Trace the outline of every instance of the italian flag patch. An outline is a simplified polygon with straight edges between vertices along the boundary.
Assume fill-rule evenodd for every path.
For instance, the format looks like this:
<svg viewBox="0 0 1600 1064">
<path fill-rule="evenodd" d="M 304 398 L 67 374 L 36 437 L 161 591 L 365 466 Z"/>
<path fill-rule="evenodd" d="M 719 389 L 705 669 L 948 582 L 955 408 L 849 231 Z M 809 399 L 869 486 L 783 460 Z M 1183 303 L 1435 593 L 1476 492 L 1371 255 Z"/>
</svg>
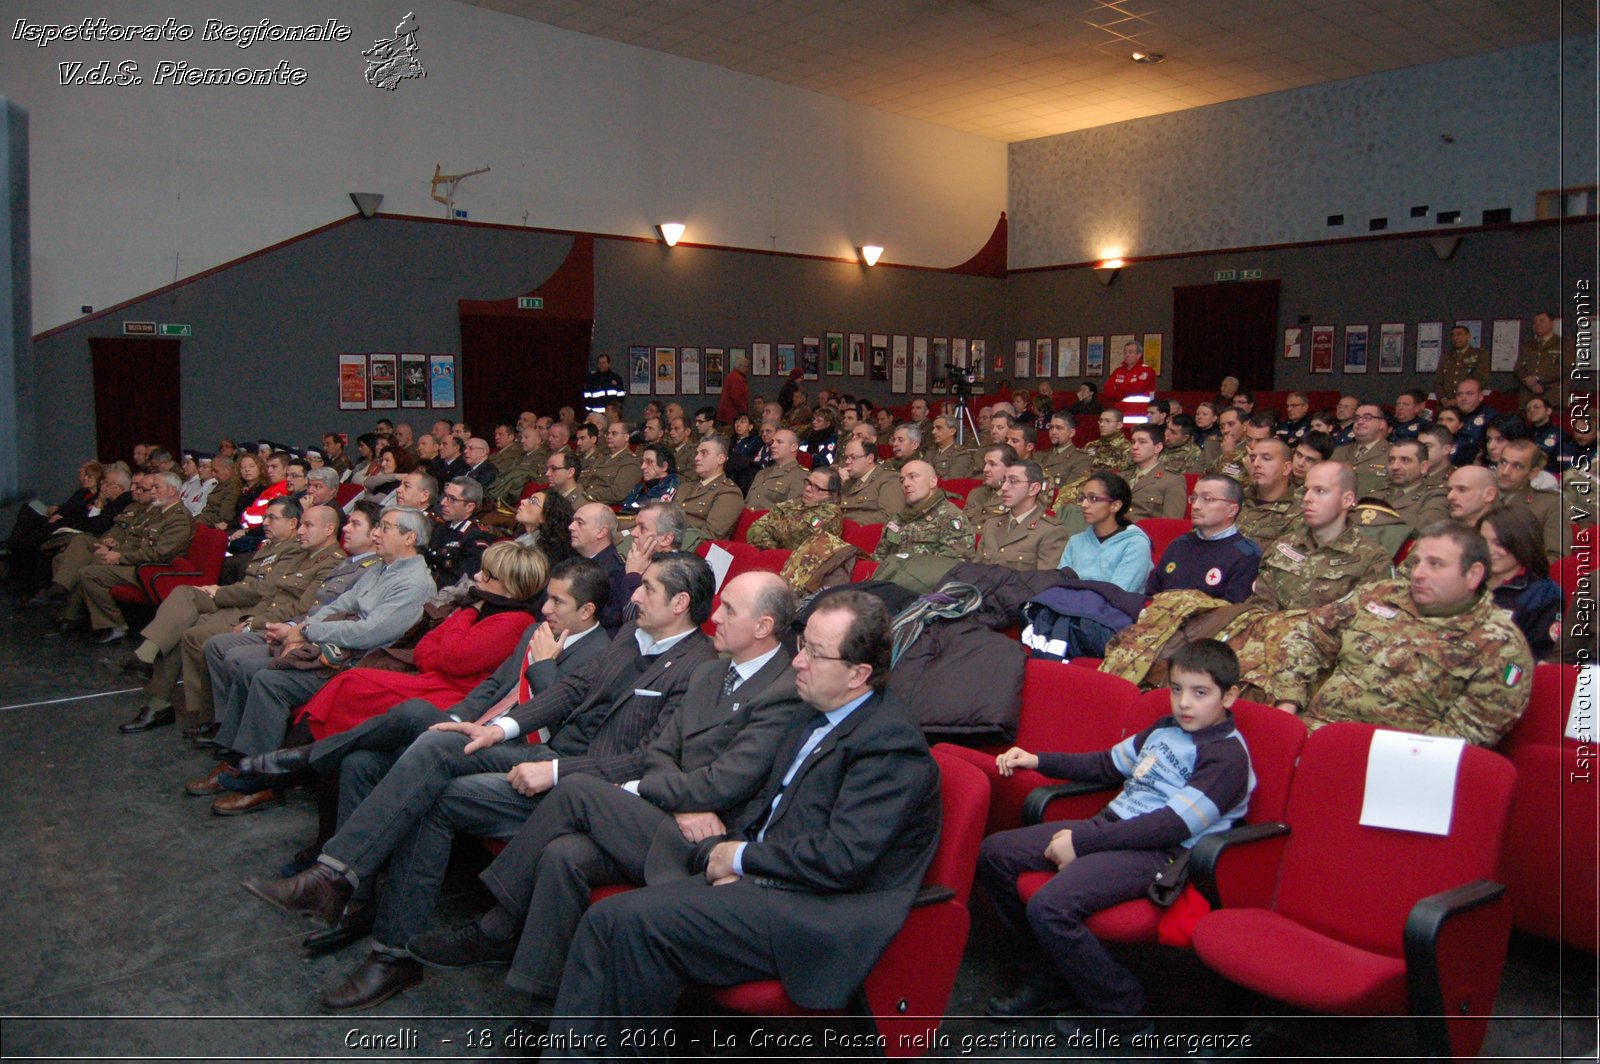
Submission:
<svg viewBox="0 0 1600 1064">
<path fill-rule="evenodd" d="M 1506 667 L 1503 674 L 1504 681 L 1507 686 L 1515 686 L 1523 675 L 1524 671 L 1520 666 L 1513 664 Z"/>
</svg>

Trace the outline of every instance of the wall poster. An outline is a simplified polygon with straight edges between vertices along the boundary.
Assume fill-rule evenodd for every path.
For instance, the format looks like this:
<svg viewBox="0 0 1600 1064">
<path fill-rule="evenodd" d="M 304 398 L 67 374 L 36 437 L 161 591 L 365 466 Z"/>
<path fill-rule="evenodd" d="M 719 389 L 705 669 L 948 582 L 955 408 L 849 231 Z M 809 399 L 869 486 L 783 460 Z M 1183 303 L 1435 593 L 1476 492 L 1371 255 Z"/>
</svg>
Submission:
<svg viewBox="0 0 1600 1064">
<path fill-rule="evenodd" d="M 1442 345 L 1443 322 L 1420 322 L 1417 327 L 1416 373 L 1436 373 L 1439 367 Z"/>
<path fill-rule="evenodd" d="M 427 355 L 419 353 L 402 353 L 400 357 L 400 405 L 404 408 L 426 408 L 428 399 L 427 370 Z"/>
<path fill-rule="evenodd" d="M 721 394 L 725 373 L 725 349 L 718 347 L 706 347 L 703 352 L 704 389 L 706 394 Z"/>
<path fill-rule="evenodd" d="M 456 356 L 451 354 L 429 356 L 429 378 L 430 404 L 435 409 L 454 409 L 458 401 L 456 382 Z"/>
<path fill-rule="evenodd" d="M 797 350 L 795 343 L 777 343 L 775 369 L 778 376 L 785 379 L 798 367 Z"/>
<path fill-rule="evenodd" d="M 891 391 L 897 394 L 903 394 L 907 391 L 908 369 L 908 337 L 903 335 L 894 335 L 892 342 L 892 356 Z"/>
<path fill-rule="evenodd" d="M 1162 333 L 1145 333 L 1143 341 L 1144 362 L 1155 372 L 1159 375 L 1161 368 L 1164 342 Z"/>
<path fill-rule="evenodd" d="M 338 384 L 339 410 L 365 410 L 368 406 L 367 373 L 367 356 L 363 354 L 340 354 L 338 358 L 339 368 Z"/>
<path fill-rule="evenodd" d="M 1333 362 L 1335 326 L 1313 326 L 1311 332 L 1311 373 L 1333 373 Z"/>
<path fill-rule="evenodd" d="M 1405 336 L 1405 323 L 1383 323 L 1380 327 L 1380 340 L 1378 356 L 1378 373 L 1402 373 L 1404 366 Z"/>
<path fill-rule="evenodd" d="M 1031 340 L 1016 340 L 1014 347 L 1013 370 L 1013 377 L 1019 379 L 1029 376 L 1032 370 L 1032 361 Z"/>
<path fill-rule="evenodd" d="M 987 356 L 985 339 L 972 339 L 970 346 L 970 367 L 973 372 L 976 384 L 981 385 L 986 379 L 987 370 L 986 365 Z"/>
<path fill-rule="evenodd" d="M 935 377 L 943 376 L 946 372 L 947 365 L 951 363 L 950 339 L 946 337 L 933 337 L 931 341 L 931 349 L 929 360 L 931 374 Z"/>
<path fill-rule="evenodd" d="M 1343 366 L 1343 373 L 1350 374 L 1368 372 L 1368 355 L 1369 327 L 1365 325 L 1347 325 L 1345 329 L 1345 346 Z"/>
<path fill-rule="evenodd" d="M 929 338 L 921 336 L 913 337 L 912 348 L 911 375 L 911 392 L 919 395 L 928 392 L 929 348 Z"/>
<path fill-rule="evenodd" d="M 874 381 L 888 381 L 888 346 L 889 342 L 887 334 L 872 334 L 871 339 L 869 356 L 870 366 L 870 379 Z"/>
<path fill-rule="evenodd" d="M 1054 339 L 1046 337 L 1035 339 L 1034 344 L 1034 375 L 1042 380 L 1051 377 L 1054 371 Z"/>
<path fill-rule="evenodd" d="M 826 334 L 826 373 L 830 376 L 841 376 L 845 374 L 844 361 L 844 333 L 830 332 Z"/>
<path fill-rule="evenodd" d="M 965 369 L 969 367 L 969 342 L 967 338 L 960 337 L 950 339 L 950 362 Z M 935 366 L 938 371 L 937 375 L 945 375 L 943 366 Z"/>
<path fill-rule="evenodd" d="M 399 404 L 398 385 L 397 355 L 390 353 L 369 355 L 369 399 L 371 409 L 397 409 Z"/>
<path fill-rule="evenodd" d="M 654 348 L 654 377 L 655 395 L 675 395 L 677 391 L 677 349 L 673 347 L 658 346 Z"/>
<path fill-rule="evenodd" d="M 751 376 L 772 376 L 772 351 L 770 343 L 756 342 L 751 344 Z"/>
<path fill-rule="evenodd" d="M 821 349 L 821 340 L 818 336 L 802 337 L 800 356 L 800 363 L 803 373 L 803 379 L 809 381 L 820 380 L 822 354 Z"/>
<path fill-rule="evenodd" d="M 701 353 L 699 347 L 680 347 L 680 381 L 679 390 L 681 394 L 698 395 L 701 389 Z"/>
<path fill-rule="evenodd" d="M 1087 376 L 1100 376 L 1104 374 L 1105 345 L 1105 337 L 1101 335 L 1093 335 L 1086 338 L 1085 355 L 1085 372 Z"/>
<path fill-rule="evenodd" d="M 1492 329 L 1490 369 L 1494 372 L 1513 372 L 1519 354 L 1521 319 L 1494 319 Z"/>
<path fill-rule="evenodd" d="M 863 333 L 850 333 L 848 343 L 848 373 L 852 376 L 864 376 L 866 372 L 866 339 Z"/>
<path fill-rule="evenodd" d="M 1302 358 L 1302 329 L 1298 327 L 1289 327 L 1284 330 L 1284 339 L 1282 351 L 1282 357 L 1287 360 Z"/>
<path fill-rule="evenodd" d="M 1058 375 L 1062 377 L 1075 377 L 1081 374 L 1081 357 L 1080 348 L 1081 340 L 1078 336 L 1059 338 L 1057 342 L 1058 370 Z"/>
</svg>

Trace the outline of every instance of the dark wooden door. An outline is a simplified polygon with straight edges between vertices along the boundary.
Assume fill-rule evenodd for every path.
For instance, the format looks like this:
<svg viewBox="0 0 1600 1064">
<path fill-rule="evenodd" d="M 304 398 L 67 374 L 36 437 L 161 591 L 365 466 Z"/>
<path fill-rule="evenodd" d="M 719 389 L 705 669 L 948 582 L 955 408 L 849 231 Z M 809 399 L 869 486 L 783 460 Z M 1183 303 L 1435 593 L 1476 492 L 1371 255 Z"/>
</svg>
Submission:
<svg viewBox="0 0 1600 1064">
<path fill-rule="evenodd" d="M 1173 389 L 1180 391 L 1215 390 L 1224 376 L 1237 376 L 1244 390 L 1272 390 L 1274 382 L 1273 369 L 1278 347 L 1278 310 L 1281 281 L 1270 280 L 1175 287 L 1173 291 Z"/>
<path fill-rule="evenodd" d="M 460 319 L 462 347 L 460 374 L 465 419 L 477 434 L 487 437 L 493 421 L 500 418 L 514 419 L 522 409 L 553 416 L 563 404 L 581 410 L 581 390 L 586 379 L 593 322 L 589 319 L 534 318 L 489 314 L 461 314 Z"/>
<path fill-rule="evenodd" d="M 90 338 L 95 408 L 96 452 L 101 461 L 130 460 L 134 445 L 141 442 L 159 445 L 178 455 L 183 446 L 181 426 L 180 340 L 174 339 L 110 337 Z"/>
</svg>

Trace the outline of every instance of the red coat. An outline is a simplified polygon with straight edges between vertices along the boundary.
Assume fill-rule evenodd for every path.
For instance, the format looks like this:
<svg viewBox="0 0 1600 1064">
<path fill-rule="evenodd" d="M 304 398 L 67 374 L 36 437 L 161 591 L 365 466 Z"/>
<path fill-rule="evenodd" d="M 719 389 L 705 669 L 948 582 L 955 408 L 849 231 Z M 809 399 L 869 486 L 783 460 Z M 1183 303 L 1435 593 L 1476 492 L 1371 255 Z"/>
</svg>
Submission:
<svg viewBox="0 0 1600 1064">
<path fill-rule="evenodd" d="M 1130 395 L 1154 395 L 1157 382 L 1157 374 L 1147 365 L 1140 363 L 1131 368 L 1121 364 L 1113 371 L 1101 392 L 1103 402 L 1119 401 Z"/>
<path fill-rule="evenodd" d="M 532 612 L 505 611 L 483 617 L 476 608 L 460 608 L 418 642 L 413 657 L 419 672 L 409 673 L 356 667 L 332 677 L 302 709 L 316 740 L 344 731 L 407 700 L 423 699 L 443 709 L 455 704 L 496 669 L 514 651 L 527 627 L 537 620 Z"/>
<path fill-rule="evenodd" d="M 718 405 L 717 423 L 731 425 L 739 415 L 749 413 L 750 397 L 748 382 L 744 373 L 738 370 L 732 370 L 725 375 Z"/>
</svg>

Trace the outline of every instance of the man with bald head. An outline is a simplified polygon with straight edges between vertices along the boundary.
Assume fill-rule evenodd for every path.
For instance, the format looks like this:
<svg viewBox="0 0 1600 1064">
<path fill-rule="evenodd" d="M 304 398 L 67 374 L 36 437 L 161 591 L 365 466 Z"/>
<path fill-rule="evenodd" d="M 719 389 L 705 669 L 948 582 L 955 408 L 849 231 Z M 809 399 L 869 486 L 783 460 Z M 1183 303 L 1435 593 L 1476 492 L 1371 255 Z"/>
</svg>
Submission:
<svg viewBox="0 0 1600 1064">
<path fill-rule="evenodd" d="M 793 595 L 776 573 L 744 572 L 727 583 L 715 616 L 715 648 L 725 657 L 696 666 L 681 706 L 646 750 L 641 778 L 618 786 L 599 776 L 563 776 L 482 877 L 497 905 L 467 926 L 418 934 L 407 945 L 412 956 L 436 968 L 455 969 L 488 962 L 510 962 L 509 986 L 533 994 L 535 1015 L 547 1013 L 556 995 L 570 943 L 594 888 L 610 884 L 653 885 L 690 876 L 696 844 L 724 835 L 735 811 L 757 794 L 771 772 L 782 742 L 810 711 L 797 693 L 789 656 L 779 640 L 794 618 Z"/>
<path fill-rule="evenodd" d="M 1475 528 L 1479 520 L 1500 501 L 1501 495 L 1495 472 L 1480 466 L 1466 466 L 1455 470 L 1450 474 L 1447 487 L 1447 505 L 1450 518 L 1463 524 Z"/>
<path fill-rule="evenodd" d="M 463 453 L 466 469 L 462 475 L 469 477 L 476 481 L 486 490 L 490 487 L 498 475 L 499 470 L 490 459 L 491 448 L 488 441 L 480 437 L 472 437 L 466 441 Z"/>
<path fill-rule="evenodd" d="M 873 556 L 881 562 L 891 557 L 908 558 L 914 555 L 938 555 L 962 561 L 972 561 L 975 551 L 976 531 L 963 513 L 948 500 L 938 486 L 938 479 L 931 464 L 921 459 L 914 459 L 907 462 L 899 474 L 904 501 L 903 508 L 887 523 Z"/>
<path fill-rule="evenodd" d="M 745 506 L 755 510 L 770 510 L 782 503 L 800 498 L 804 488 L 806 472 L 798 463 L 799 441 L 795 432 L 787 427 L 774 430 L 769 448 L 773 462 L 757 472 L 746 496 Z"/>
</svg>

